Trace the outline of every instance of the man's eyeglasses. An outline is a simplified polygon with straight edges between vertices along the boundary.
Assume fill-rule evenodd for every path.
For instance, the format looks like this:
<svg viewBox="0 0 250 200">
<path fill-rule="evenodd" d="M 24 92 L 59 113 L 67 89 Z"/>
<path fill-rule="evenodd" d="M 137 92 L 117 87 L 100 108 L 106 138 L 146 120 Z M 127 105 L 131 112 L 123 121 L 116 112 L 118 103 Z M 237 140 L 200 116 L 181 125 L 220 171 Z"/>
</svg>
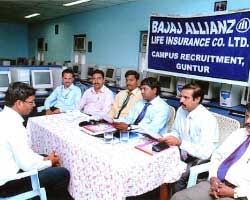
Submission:
<svg viewBox="0 0 250 200">
<path fill-rule="evenodd" d="M 35 101 L 23 101 L 31 105 L 35 105 Z"/>
</svg>

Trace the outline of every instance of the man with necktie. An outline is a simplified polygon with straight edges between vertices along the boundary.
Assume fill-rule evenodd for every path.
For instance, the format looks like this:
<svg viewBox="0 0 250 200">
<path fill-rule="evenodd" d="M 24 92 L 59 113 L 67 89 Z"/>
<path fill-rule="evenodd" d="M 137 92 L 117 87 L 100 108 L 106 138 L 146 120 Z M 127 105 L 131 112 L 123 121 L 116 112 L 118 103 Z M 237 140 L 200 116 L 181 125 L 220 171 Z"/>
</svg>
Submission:
<svg viewBox="0 0 250 200">
<path fill-rule="evenodd" d="M 141 83 L 141 87 L 140 87 L 143 100 L 138 101 L 138 103 L 132 108 L 130 110 L 127 116 L 118 120 L 120 121 L 114 123 L 115 127 L 119 130 L 128 130 L 135 125 L 139 128 L 144 130 L 149 133 L 157 133 L 162 134 L 166 133 L 167 127 L 167 123 L 169 116 L 169 106 L 164 100 L 159 97 L 160 91 L 159 84 L 155 78 L 149 77 L 144 79 Z"/>
<path fill-rule="evenodd" d="M 250 145 L 249 147 L 250 139 L 250 103 L 246 104 L 245 123 L 245 128 L 238 129 L 231 134 L 213 154 L 211 158 L 211 163 L 209 173 L 209 181 L 204 181 L 198 184 L 191 188 L 182 191 L 177 193 L 173 196 L 171 200 L 181 200 L 185 199 L 200 200 L 211 200 L 215 199 L 226 200 L 234 200 L 232 199 L 245 200 L 250 199 L 250 175 L 249 171 L 250 167 Z"/>
<path fill-rule="evenodd" d="M 217 146 L 219 138 L 219 133 L 217 121 L 216 119 L 201 103 L 203 99 L 204 93 L 200 86 L 194 83 L 191 83 L 184 86 L 181 92 L 180 102 L 181 106 L 178 108 L 172 131 L 171 133 L 168 133 L 167 137 L 161 139 L 166 142 L 170 146 L 177 146 L 180 148 L 181 158 L 187 165 L 186 172 L 183 173 L 181 178 L 171 186 L 172 194 L 186 188 L 188 178 L 189 174 L 189 170 L 191 166 L 195 165 L 202 160 L 209 159 L 212 153 Z"/>
<path fill-rule="evenodd" d="M 139 76 L 140 78 L 139 73 L 133 70 L 130 70 L 125 73 L 125 75 L 127 88 L 126 90 L 122 90 L 116 95 L 111 109 L 109 113 L 109 116 L 114 119 L 118 119 L 121 117 L 125 117 L 127 116 L 129 111 L 138 101 L 142 99 L 142 97 L 140 89 L 138 88 Z"/>
</svg>

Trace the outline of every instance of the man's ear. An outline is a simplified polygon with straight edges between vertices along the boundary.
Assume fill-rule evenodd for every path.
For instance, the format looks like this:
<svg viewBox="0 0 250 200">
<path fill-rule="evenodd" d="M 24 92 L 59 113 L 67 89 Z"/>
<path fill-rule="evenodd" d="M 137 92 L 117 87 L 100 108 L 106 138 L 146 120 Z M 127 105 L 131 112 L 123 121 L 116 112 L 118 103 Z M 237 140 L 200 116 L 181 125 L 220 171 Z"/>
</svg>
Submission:
<svg viewBox="0 0 250 200">
<path fill-rule="evenodd" d="M 201 99 L 201 97 L 198 97 L 193 100 L 199 103 Z"/>
<path fill-rule="evenodd" d="M 156 96 L 157 96 L 157 88 L 153 88 L 153 91 Z"/>
</svg>

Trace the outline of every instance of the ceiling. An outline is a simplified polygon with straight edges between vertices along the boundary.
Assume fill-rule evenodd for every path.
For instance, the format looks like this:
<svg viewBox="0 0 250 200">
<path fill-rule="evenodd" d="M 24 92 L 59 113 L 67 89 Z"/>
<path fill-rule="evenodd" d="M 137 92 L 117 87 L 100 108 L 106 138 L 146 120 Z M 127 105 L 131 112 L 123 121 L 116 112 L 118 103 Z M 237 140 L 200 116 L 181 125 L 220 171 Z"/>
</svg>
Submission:
<svg viewBox="0 0 250 200">
<path fill-rule="evenodd" d="M 18 0 L 0 0 L 0 22 L 23 22 L 32 23 L 41 21 L 55 18 L 63 16 L 77 13 L 107 7 L 130 2 L 137 0 L 92 0 L 88 2 L 68 7 L 62 6 L 62 4 L 71 2 L 76 0 Z M 40 13 L 41 15 L 33 18 L 25 19 L 24 16 L 28 15 L 34 13 Z"/>
</svg>

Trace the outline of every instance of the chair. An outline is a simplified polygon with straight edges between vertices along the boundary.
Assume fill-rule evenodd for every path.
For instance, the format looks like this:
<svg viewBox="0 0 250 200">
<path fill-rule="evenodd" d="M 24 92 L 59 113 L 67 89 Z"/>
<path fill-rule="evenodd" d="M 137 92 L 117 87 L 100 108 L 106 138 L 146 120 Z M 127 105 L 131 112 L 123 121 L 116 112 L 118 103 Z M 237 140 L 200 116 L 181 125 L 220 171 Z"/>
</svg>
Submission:
<svg viewBox="0 0 250 200">
<path fill-rule="evenodd" d="M 216 118 L 218 123 L 219 131 L 219 145 L 225 140 L 227 136 L 228 136 L 234 131 L 240 128 L 240 124 L 239 121 L 216 113 L 212 113 Z M 211 162 L 203 164 L 194 166 L 190 168 L 190 172 L 187 188 L 191 187 L 196 184 L 198 175 L 201 173 L 209 171 L 210 163 Z"/>
<path fill-rule="evenodd" d="M 4 198 L 0 197 L 0 200 L 23 200 L 30 199 L 36 196 L 39 196 L 40 198 L 40 200 L 47 200 L 46 193 L 45 189 L 40 187 L 40 183 L 39 181 L 38 174 L 37 170 L 30 170 L 30 171 L 19 173 L 15 175 L 14 176 L 9 178 L 7 181 L 16 180 L 26 177 L 30 177 L 31 179 L 32 189 L 33 190 L 29 191 L 10 197 L 8 197 Z"/>
<path fill-rule="evenodd" d="M 169 112 L 170 114 L 167 124 L 168 124 L 168 128 L 167 132 L 171 132 L 175 117 L 176 113 L 175 108 L 172 106 L 168 106 L 171 108 L 169 110 L 171 111 Z"/>
</svg>

